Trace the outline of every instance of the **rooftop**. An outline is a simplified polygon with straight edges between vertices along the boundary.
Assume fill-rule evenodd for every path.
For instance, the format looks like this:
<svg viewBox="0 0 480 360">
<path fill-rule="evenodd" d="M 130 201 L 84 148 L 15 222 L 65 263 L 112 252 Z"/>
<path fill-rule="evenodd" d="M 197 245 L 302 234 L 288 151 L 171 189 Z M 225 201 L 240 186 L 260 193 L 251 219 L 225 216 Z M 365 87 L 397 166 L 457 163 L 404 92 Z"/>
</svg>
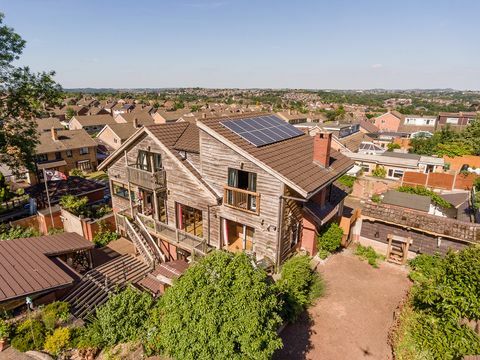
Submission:
<svg viewBox="0 0 480 360">
<path fill-rule="evenodd" d="M 54 140 L 50 131 L 46 131 L 41 133 L 39 137 L 39 144 L 37 145 L 36 152 L 38 154 L 54 152 L 80 148 L 87 147 L 92 147 L 96 146 L 96 143 L 85 130 L 81 129 L 77 130 L 58 130 L 57 133 L 58 140 Z"/>
<path fill-rule="evenodd" d="M 425 212 L 429 212 L 430 209 L 431 199 L 429 196 L 425 196 L 396 191 L 394 190 L 390 190 L 385 193 L 381 203 L 393 205 L 416 210 Z"/>
</svg>

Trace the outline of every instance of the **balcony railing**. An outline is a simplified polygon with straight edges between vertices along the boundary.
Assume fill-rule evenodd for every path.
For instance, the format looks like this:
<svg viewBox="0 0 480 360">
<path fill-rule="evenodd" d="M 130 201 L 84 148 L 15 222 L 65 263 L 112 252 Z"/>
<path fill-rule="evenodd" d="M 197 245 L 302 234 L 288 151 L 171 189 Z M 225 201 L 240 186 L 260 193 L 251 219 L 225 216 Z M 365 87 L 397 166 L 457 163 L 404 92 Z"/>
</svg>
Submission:
<svg viewBox="0 0 480 360">
<path fill-rule="evenodd" d="M 224 205 L 233 208 L 237 209 L 258 215 L 260 210 L 260 195 L 259 193 L 237 188 L 228 186 L 224 186 Z"/>
<path fill-rule="evenodd" d="M 128 180 L 132 183 L 148 189 L 155 189 L 162 188 L 166 187 L 166 175 L 164 170 L 154 171 L 156 172 L 150 172 L 136 167 L 130 164 L 127 168 Z"/>
</svg>

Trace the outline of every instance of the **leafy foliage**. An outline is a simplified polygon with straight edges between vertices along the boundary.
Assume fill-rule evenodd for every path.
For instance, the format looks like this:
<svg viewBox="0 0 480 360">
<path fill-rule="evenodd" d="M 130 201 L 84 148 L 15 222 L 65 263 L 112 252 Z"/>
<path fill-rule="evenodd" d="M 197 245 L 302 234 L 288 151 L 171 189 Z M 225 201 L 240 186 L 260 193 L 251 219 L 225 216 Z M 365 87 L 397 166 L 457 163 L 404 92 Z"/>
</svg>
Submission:
<svg viewBox="0 0 480 360">
<path fill-rule="evenodd" d="M 111 346 L 123 342 L 138 340 L 142 329 L 143 324 L 148 318 L 149 312 L 153 305 L 153 299 L 149 294 L 135 290 L 131 287 L 114 296 L 106 303 L 97 310 L 95 323 L 93 326 L 101 333 L 102 345 Z M 94 333 L 89 334 L 95 338 Z"/>
<path fill-rule="evenodd" d="M 372 175 L 375 177 L 384 178 L 386 177 L 386 169 L 382 166 L 377 165 L 375 169 L 372 171 Z"/>
<path fill-rule="evenodd" d="M 379 267 L 378 262 L 384 259 L 384 256 L 383 256 L 379 254 L 370 246 L 365 247 L 360 244 L 358 244 L 355 250 L 355 255 L 356 255 L 362 259 L 367 261 L 372 267 L 377 268 Z"/>
<path fill-rule="evenodd" d="M 447 209 L 453 206 L 451 204 L 436 193 L 430 190 L 425 187 L 420 185 L 414 186 L 408 186 L 404 185 L 406 186 L 400 186 L 397 190 L 397 191 L 402 192 L 413 194 L 430 197 L 433 203 L 443 208 Z"/>
<path fill-rule="evenodd" d="M 45 326 L 48 331 L 53 331 L 59 321 L 64 321 L 68 320 L 69 316 L 69 304 L 66 302 L 57 301 L 47 305 L 42 309 L 41 316 Z"/>
<path fill-rule="evenodd" d="M 44 346 L 45 351 L 57 357 L 60 353 L 68 348 L 70 343 L 70 329 L 66 327 L 62 327 L 64 328 L 59 328 L 54 331 L 51 335 L 47 336 Z"/>
<path fill-rule="evenodd" d="M 291 321 L 295 320 L 301 312 L 317 298 L 323 293 L 323 284 L 318 274 L 311 269 L 309 256 L 294 256 L 285 262 L 281 270 L 281 278 L 276 282 L 275 286 L 283 301 L 283 310 L 281 315 L 284 320 Z"/>
<path fill-rule="evenodd" d="M 272 287 L 268 284 L 265 272 L 254 267 L 246 254 L 232 254 L 216 250 L 186 271 L 182 277 L 177 280 L 174 286 L 168 289 L 151 315 L 147 328 L 147 350 L 158 353 L 163 352 L 176 359 L 269 359 L 277 348 L 281 347 L 282 343 L 276 332 L 281 319 L 277 312 L 279 304 Z"/>
<path fill-rule="evenodd" d="M 10 187 L 6 184 L 5 176 L 0 172 L 0 203 L 3 202 L 7 201 L 13 197 L 16 195 L 10 191 Z"/>
<path fill-rule="evenodd" d="M 85 178 L 86 176 L 83 170 L 77 168 L 73 168 L 75 169 L 70 170 L 69 175 L 72 176 L 80 177 Z"/>
<path fill-rule="evenodd" d="M 3 96 L 0 96 L 0 162 L 6 164 L 17 174 L 23 165 L 34 172 L 34 165 L 35 149 L 38 142 L 37 126 L 33 118 L 40 117 L 46 113 L 48 108 L 59 103 L 61 88 L 53 80 L 53 72 L 32 73 L 28 67 L 14 67 L 11 63 L 19 58 L 25 46 L 25 41 L 11 28 L 3 24 L 4 15 L 0 12 L 0 92 Z"/>
<path fill-rule="evenodd" d="M 86 210 L 88 202 L 88 198 L 86 197 L 79 198 L 79 197 L 72 195 L 65 195 L 61 197 L 60 202 L 61 207 L 65 209 L 73 214 L 77 216 L 82 215 L 83 215 Z"/>
<path fill-rule="evenodd" d="M 387 151 L 392 152 L 396 149 L 400 149 L 401 148 L 400 144 L 396 143 L 390 143 L 388 144 L 387 145 Z"/>
<path fill-rule="evenodd" d="M 8 228 L 4 225 L 3 225 L 1 226 L 0 227 L 0 240 L 8 240 L 20 238 L 26 238 L 31 237 L 40 236 L 40 232 L 36 229 L 32 227 L 23 227 L 15 225 Z"/>
<path fill-rule="evenodd" d="M 0 340 L 5 339 L 9 337 L 11 328 L 10 324 L 6 321 L 2 319 L 0 319 Z"/>
<path fill-rule="evenodd" d="M 112 241 L 116 240 L 119 236 L 116 232 L 109 230 L 109 229 L 103 221 L 102 223 L 101 221 L 99 230 L 95 235 L 93 239 L 94 244 L 98 247 L 103 247 L 107 245 Z"/>
<path fill-rule="evenodd" d="M 355 180 L 356 182 L 356 178 L 355 176 L 343 175 L 338 180 L 341 184 L 350 188 L 352 188 L 354 184 Z"/>
<path fill-rule="evenodd" d="M 343 230 L 339 226 L 339 225 L 335 223 L 331 223 L 325 231 L 318 237 L 317 242 L 317 248 L 325 253 L 330 253 L 335 251 L 341 246 L 341 242 L 343 234 Z"/>
<path fill-rule="evenodd" d="M 42 349 L 44 344 L 45 338 L 45 328 L 42 322 L 36 319 L 27 319 L 17 326 L 14 337 L 13 338 L 11 344 L 14 348 L 22 352 L 25 352 L 31 350 L 38 350 Z"/>
</svg>

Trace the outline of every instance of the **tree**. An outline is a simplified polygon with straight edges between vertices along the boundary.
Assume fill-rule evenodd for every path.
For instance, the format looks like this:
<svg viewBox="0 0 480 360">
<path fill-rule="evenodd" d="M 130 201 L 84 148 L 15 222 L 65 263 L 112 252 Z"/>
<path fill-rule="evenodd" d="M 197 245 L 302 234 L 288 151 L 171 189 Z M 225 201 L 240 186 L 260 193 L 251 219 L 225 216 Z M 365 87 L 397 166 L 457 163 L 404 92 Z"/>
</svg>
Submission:
<svg viewBox="0 0 480 360">
<path fill-rule="evenodd" d="M 254 267 L 250 258 L 244 254 L 233 254 L 220 251 L 216 251 L 204 258 L 198 263 L 188 269 L 163 296 L 150 318 L 147 328 L 147 349 L 158 353 L 163 352 L 176 359 L 270 359 L 275 350 L 282 347 L 282 343 L 276 331 L 281 319 L 277 311 L 279 304 L 272 286 L 269 286 L 265 272 Z"/>
<path fill-rule="evenodd" d="M 69 120 L 76 115 L 76 113 L 74 109 L 70 107 L 68 107 L 66 108 L 65 117 L 68 121 Z"/>
<path fill-rule="evenodd" d="M 480 155 L 480 115 L 477 115 L 477 118 L 469 125 L 468 125 L 462 133 L 462 137 L 466 144 L 471 148 L 473 153 L 476 155 Z"/>
<path fill-rule="evenodd" d="M 401 148 L 400 144 L 396 143 L 389 143 L 387 146 L 387 151 L 392 152 L 396 149 L 400 149 Z"/>
<path fill-rule="evenodd" d="M 23 166 L 34 171 L 34 162 L 35 150 L 38 140 L 37 128 L 34 119 L 46 113 L 49 107 L 56 105 L 60 98 L 61 88 L 52 78 L 55 72 L 32 73 L 28 67 L 15 67 L 11 63 L 19 58 L 25 46 L 25 41 L 11 28 L 3 24 L 4 15 L 0 12 L 0 161 L 8 166 L 17 174 Z"/>
</svg>

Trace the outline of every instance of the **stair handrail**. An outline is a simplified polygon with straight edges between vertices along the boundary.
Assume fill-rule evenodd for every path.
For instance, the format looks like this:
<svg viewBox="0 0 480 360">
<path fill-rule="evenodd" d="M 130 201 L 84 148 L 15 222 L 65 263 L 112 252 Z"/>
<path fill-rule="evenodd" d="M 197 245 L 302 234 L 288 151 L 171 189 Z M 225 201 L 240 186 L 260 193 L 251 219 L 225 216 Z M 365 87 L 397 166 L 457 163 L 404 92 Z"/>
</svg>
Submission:
<svg viewBox="0 0 480 360">
<path fill-rule="evenodd" d="M 144 257 L 145 257 L 148 263 L 152 266 L 153 266 L 155 261 L 154 260 L 153 256 L 142 241 L 130 222 L 126 217 L 125 221 L 130 231 L 133 235 L 133 237 L 136 237 L 136 243 L 139 243 Z"/>
<path fill-rule="evenodd" d="M 140 226 L 145 234 L 146 234 L 148 239 L 153 246 L 155 251 L 160 257 L 162 262 L 166 262 L 165 256 L 164 255 L 161 251 L 159 247 L 149 232 L 145 225 L 141 219 L 137 214 L 136 218 L 137 222 Z"/>
</svg>

